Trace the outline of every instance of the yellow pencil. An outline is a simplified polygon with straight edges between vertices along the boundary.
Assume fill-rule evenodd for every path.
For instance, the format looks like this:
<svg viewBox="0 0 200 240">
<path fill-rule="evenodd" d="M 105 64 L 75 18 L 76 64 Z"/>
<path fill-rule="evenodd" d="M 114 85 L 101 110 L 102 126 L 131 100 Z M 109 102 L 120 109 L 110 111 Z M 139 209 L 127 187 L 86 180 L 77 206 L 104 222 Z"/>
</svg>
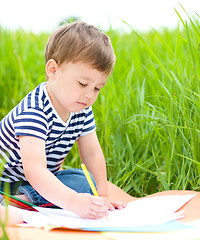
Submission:
<svg viewBox="0 0 200 240">
<path fill-rule="evenodd" d="M 86 167 L 85 164 L 81 164 L 81 167 L 89 184 L 91 188 L 94 195 L 95 196 L 99 196 L 92 180 Z M 107 216 L 104 217 L 107 219 Z"/>
<path fill-rule="evenodd" d="M 89 184 L 94 195 L 95 196 L 99 196 L 92 180 L 86 167 L 85 164 L 81 164 L 81 167 Z"/>
</svg>

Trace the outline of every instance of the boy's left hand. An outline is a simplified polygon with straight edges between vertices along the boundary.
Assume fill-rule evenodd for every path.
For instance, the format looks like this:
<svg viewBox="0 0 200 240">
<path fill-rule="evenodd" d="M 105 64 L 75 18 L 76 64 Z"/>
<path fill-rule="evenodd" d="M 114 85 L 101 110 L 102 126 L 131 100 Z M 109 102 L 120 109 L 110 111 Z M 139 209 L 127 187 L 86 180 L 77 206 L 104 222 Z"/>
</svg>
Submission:
<svg viewBox="0 0 200 240">
<path fill-rule="evenodd" d="M 111 202 L 109 201 L 107 197 L 103 196 L 99 196 L 102 198 L 103 198 L 108 207 L 108 210 L 113 211 L 116 209 L 121 209 L 126 208 L 127 204 L 121 201 Z"/>
</svg>

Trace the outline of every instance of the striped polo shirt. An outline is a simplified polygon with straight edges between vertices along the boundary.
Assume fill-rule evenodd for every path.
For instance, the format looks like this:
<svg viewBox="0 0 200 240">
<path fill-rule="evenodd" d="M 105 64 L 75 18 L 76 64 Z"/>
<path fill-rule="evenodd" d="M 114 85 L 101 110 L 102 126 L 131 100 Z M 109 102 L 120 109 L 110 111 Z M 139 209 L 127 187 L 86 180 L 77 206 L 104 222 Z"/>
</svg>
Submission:
<svg viewBox="0 0 200 240">
<path fill-rule="evenodd" d="M 47 168 L 53 173 L 58 171 L 63 161 L 77 139 L 81 136 L 86 135 L 96 130 L 94 117 L 91 106 L 90 107 L 79 112 L 71 112 L 68 121 L 64 122 L 60 117 L 52 105 L 46 89 L 46 82 L 42 83 L 32 91 L 10 112 L 6 115 L 0 123 L 0 163 L 4 166 L 0 177 L 0 181 L 11 182 L 22 180 L 26 181 L 24 174 L 20 153 L 19 142 L 19 136 L 32 136 L 40 138 L 45 141 L 45 147 L 47 164 Z"/>
</svg>

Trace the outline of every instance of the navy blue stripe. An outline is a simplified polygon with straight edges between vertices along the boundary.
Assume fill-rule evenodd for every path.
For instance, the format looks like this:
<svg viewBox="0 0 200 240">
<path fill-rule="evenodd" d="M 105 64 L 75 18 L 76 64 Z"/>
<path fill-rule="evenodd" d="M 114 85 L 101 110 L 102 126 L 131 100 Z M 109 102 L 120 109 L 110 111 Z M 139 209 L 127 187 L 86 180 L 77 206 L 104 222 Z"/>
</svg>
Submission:
<svg viewBox="0 0 200 240">
<path fill-rule="evenodd" d="M 36 131 L 45 135 L 46 135 L 46 131 L 43 130 L 33 126 L 18 126 L 20 127 L 16 127 L 17 133 L 17 135 L 20 135 L 20 131 L 18 130 L 30 130 Z M 25 133 L 22 131 L 22 135 L 23 134 Z"/>
<path fill-rule="evenodd" d="M 72 135 L 69 137 L 64 136 L 66 135 L 62 135 L 62 139 L 60 140 L 65 141 L 67 142 L 71 140 L 75 140 L 76 138 L 76 136 Z M 56 137 L 48 137 L 47 140 L 47 142 L 52 142 L 56 140 L 58 138 Z"/>
<path fill-rule="evenodd" d="M 83 125 L 84 124 L 84 120 L 79 121 L 81 120 L 77 121 L 78 122 L 72 122 L 68 125 L 73 127 L 79 125 Z"/>
<path fill-rule="evenodd" d="M 21 111 L 24 111 L 24 98 L 21 103 Z"/>
<path fill-rule="evenodd" d="M 91 119 L 87 121 L 84 123 L 84 125 L 88 125 L 94 121 L 94 119 Z"/>
<path fill-rule="evenodd" d="M 50 152 L 50 154 L 61 156 L 62 156 L 64 149 L 62 151 L 56 150 Z M 66 147 L 67 147 L 67 146 L 66 145 Z"/>
<path fill-rule="evenodd" d="M 63 128 L 61 131 L 53 129 L 52 129 L 51 133 L 53 134 L 57 134 L 57 138 L 58 137 L 64 133 Z"/>
<path fill-rule="evenodd" d="M 16 113 L 16 115 L 18 115 L 19 109 L 19 105 L 17 105 L 15 109 Z"/>
<path fill-rule="evenodd" d="M 14 122 L 14 112 L 13 110 L 10 114 L 11 116 L 12 122 Z"/>
<path fill-rule="evenodd" d="M 90 111 L 88 113 L 87 112 L 85 117 L 87 117 L 91 115 L 92 114 L 92 110 Z"/>
<path fill-rule="evenodd" d="M 37 89 L 36 87 L 35 96 L 35 104 L 36 108 L 39 108 L 39 99 L 38 101 L 40 87 L 38 87 Z"/>
<path fill-rule="evenodd" d="M 50 108 L 48 109 L 47 109 L 45 113 L 47 114 L 45 115 L 47 115 L 52 112 L 52 109 Z"/>
<path fill-rule="evenodd" d="M 46 107 L 46 103 L 43 101 L 45 101 L 46 95 L 45 97 L 44 91 L 41 98 L 42 102 L 44 102 L 44 107 L 45 105 Z"/>
<path fill-rule="evenodd" d="M 54 122 L 54 126 L 58 127 L 67 128 L 60 123 L 60 122 Z"/>
<path fill-rule="evenodd" d="M 28 94 L 27 101 L 27 105 L 30 106 L 31 106 L 31 94 L 32 92 Z"/>
<path fill-rule="evenodd" d="M 91 126 L 91 127 L 85 129 L 84 128 L 82 132 L 87 132 L 92 130 L 95 129 L 95 126 Z"/>
<path fill-rule="evenodd" d="M 84 117 L 85 115 L 85 113 L 80 113 L 73 115 L 71 119 L 73 120 L 74 119 L 81 118 L 79 117 Z"/>
<path fill-rule="evenodd" d="M 32 115 L 42 118 L 45 122 L 46 120 L 46 118 L 42 115 L 44 114 L 40 114 L 34 111 L 30 111 L 26 112 L 23 112 L 19 115 L 26 116 L 34 116 Z M 41 111 L 40 108 L 39 111 Z"/>
<path fill-rule="evenodd" d="M 77 137 L 75 136 L 71 136 L 69 137 L 63 137 L 62 140 L 65 141 L 76 140 Z"/>
<path fill-rule="evenodd" d="M 79 133 L 80 131 L 81 133 L 82 128 L 78 129 L 70 130 L 66 131 L 66 134 L 70 135 Z"/>
<path fill-rule="evenodd" d="M 42 125 L 44 127 L 45 127 L 46 130 L 46 124 L 45 123 L 36 119 L 30 118 L 24 118 L 22 119 L 17 119 L 16 118 L 15 123 L 25 123 L 29 124 L 32 123 L 36 123 Z"/>
</svg>

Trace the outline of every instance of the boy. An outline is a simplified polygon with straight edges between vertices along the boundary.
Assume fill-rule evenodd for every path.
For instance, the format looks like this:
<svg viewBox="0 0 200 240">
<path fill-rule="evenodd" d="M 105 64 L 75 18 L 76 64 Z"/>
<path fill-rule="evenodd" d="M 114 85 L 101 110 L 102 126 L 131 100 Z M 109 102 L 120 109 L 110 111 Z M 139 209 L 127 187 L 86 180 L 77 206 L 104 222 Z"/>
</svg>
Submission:
<svg viewBox="0 0 200 240">
<path fill-rule="evenodd" d="M 115 55 L 109 39 L 104 33 L 95 27 L 79 21 L 61 27 L 55 32 L 50 37 L 45 50 L 46 70 L 46 83 L 41 83 L 36 89 L 31 92 L 0 122 L 0 158 L 3 165 L 3 171 L 0 179 L 1 183 L 1 190 L 4 190 L 5 183 L 9 183 L 11 194 L 22 194 L 22 198 L 31 202 L 37 205 L 41 205 L 50 202 L 59 207 L 70 210 L 85 218 L 97 219 L 106 216 L 108 209 L 121 208 L 125 207 L 125 204 L 114 203 L 110 203 L 107 197 L 107 184 L 105 160 L 95 132 L 95 123 L 91 106 L 95 102 L 100 90 L 106 83 L 108 77 L 114 68 L 115 60 Z M 77 141 L 81 158 L 94 178 L 97 188 L 98 193 L 100 197 L 93 196 L 91 190 L 81 169 L 70 169 L 60 171 L 61 165 L 76 140 Z"/>
</svg>

